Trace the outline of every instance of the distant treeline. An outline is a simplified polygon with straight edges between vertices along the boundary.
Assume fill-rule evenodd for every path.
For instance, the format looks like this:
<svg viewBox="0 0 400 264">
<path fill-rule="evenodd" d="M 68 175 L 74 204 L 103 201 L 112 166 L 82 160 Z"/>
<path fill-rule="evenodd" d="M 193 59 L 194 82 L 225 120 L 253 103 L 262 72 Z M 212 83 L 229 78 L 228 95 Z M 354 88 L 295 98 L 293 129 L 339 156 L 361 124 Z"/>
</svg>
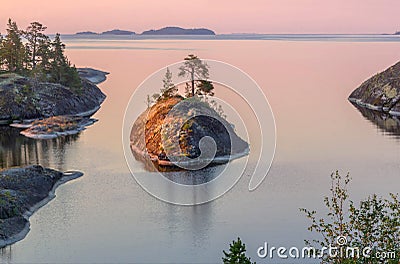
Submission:
<svg viewBox="0 0 400 264">
<path fill-rule="evenodd" d="M 101 33 L 90 31 L 77 32 L 76 34 L 79 35 L 215 35 L 215 32 L 209 29 L 203 28 L 199 28 L 187 29 L 179 27 L 164 27 L 164 28 L 153 30 L 155 29 L 144 31 L 140 34 L 138 34 L 132 31 L 115 29 L 113 30 L 105 31 Z"/>
<path fill-rule="evenodd" d="M 21 30 L 13 20 L 9 19 L 7 26 L 6 33 L 3 37 L 0 33 L 0 73 L 10 72 L 33 78 L 37 81 L 44 82 L 60 83 L 73 89 L 81 89 L 82 84 L 75 66 L 72 66 L 70 62 L 64 53 L 65 46 L 60 39 L 60 34 L 56 34 L 53 41 L 43 32 L 48 28 L 37 22 L 32 22 L 25 30 Z"/>
</svg>

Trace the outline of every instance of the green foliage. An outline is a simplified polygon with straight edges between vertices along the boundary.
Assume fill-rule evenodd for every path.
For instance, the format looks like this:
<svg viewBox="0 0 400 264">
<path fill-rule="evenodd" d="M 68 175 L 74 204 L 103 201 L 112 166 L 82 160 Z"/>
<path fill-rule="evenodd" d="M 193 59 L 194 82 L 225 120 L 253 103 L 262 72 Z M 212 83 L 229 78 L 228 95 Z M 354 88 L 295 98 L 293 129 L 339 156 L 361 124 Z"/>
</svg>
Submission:
<svg viewBox="0 0 400 264">
<path fill-rule="evenodd" d="M 208 96 L 214 96 L 214 86 L 211 81 L 204 80 L 200 80 L 198 86 L 197 84 L 197 89 L 196 93 L 197 95 Z"/>
<path fill-rule="evenodd" d="M 209 66 L 204 62 L 200 60 L 196 55 L 190 54 L 185 59 L 184 65 L 179 68 L 180 72 L 178 74 L 179 77 L 185 77 L 185 76 L 189 78 L 191 84 L 187 84 L 186 91 L 186 97 L 192 97 L 198 94 L 205 94 L 207 90 L 209 94 L 210 92 L 214 88 L 211 82 L 206 80 L 209 78 Z"/>
<path fill-rule="evenodd" d="M 324 203 L 328 211 L 326 218 L 316 218 L 317 211 L 310 211 L 304 208 L 300 209 L 312 223 L 308 230 L 312 232 L 316 232 L 322 236 L 322 240 L 305 241 L 308 246 L 316 246 L 327 247 L 337 245 L 337 237 L 345 237 L 348 241 L 342 248 L 351 247 L 356 247 L 362 249 L 368 247 L 372 249 L 371 258 L 364 258 L 361 254 L 359 258 L 346 258 L 350 256 L 340 256 L 333 258 L 327 255 L 324 255 L 321 263 L 379 263 L 398 264 L 400 259 L 400 204 L 398 195 L 390 194 L 390 199 L 380 198 L 375 194 L 360 202 L 359 206 L 356 206 L 353 201 L 349 200 L 348 186 L 351 180 L 348 173 L 344 178 L 337 171 L 331 175 L 331 180 L 332 184 L 330 189 L 331 195 L 324 197 Z M 376 253 L 387 253 L 392 251 L 395 255 L 395 258 L 378 258 Z"/>
<path fill-rule="evenodd" d="M 42 55 L 43 50 L 41 46 L 45 45 L 49 42 L 49 38 L 43 33 L 46 29 L 48 27 L 43 26 L 41 23 L 37 22 L 32 22 L 27 28 L 26 30 L 22 32 L 22 33 L 27 41 L 26 48 L 27 51 L 30 58 L 30 65 L 31 69 L 35 68 L 38 61 L 42 61 L 43 59 L 41 55 Z"/>
<path fill-rule="evenodd" d="M 172 97 L 176 95 L 178 91 L 177 87 L 175 85 L 172 81 L 172 74 L 168 67 L 163 80 L 163 87 L 161 90 L 161 98 L 163 99 Z"/>
<path fill-rule="evenodd" d="M 57 33 L 54 40 L 51 44 L 52 49 L 51 53 L 52 61 L 50 62 L 49 79 L 50 82 L 59 83 L 66 86 L 70 87 L 73 91 L 78 93 L 81 92 L 82 84 L 79 76 L 75 66 L 72 66 L 64 54 L 65 46 L 60 39 L 60 35 Z"/>
<path fill-rule="evenodd" d="M 20 214 L 21 208 L 18 206 L 16 197 L 12 195 L 10 191 L 6 190 L 1 190 L 0 195 L 0 218 L 3 219 L 15 216 L 19 214 Z"/>
<path fill-rule="evenodd" d="M 229 252 L 223 251 L 224 256 L 222 259 L 224 264 L 252 264 L 251 260 L 250 258 L 246 256 L 246 248 L 244 242 L 243 244 L 240 238 L 238 238 L 237 241 L 233 241 L 230 245 Z"/>
<path fill-rule="evenodd" d="M 59 33 L 57 33 L 53 42 L 43 33 L 47 28 L 38 22 L 32 22 L 25 31 L 20 30 L 15 22 L 9 19 L 7 26 L 7 33 L 5 37 L 0 37 L 0 71 L 18 73 L 23 75 L 32 77 L 35 81 L 59 83 L 69 88 L 74 92 L 78 94 L 82 92 L 82 83 L 75 66 L 71 65 L 64 53 L 65 45 L 61 42 Z M 25 38 L 27 44 L 23 44 L 23 37 Z"/>
<path fill-rule="evenodd" d="M 22 31 L 18 27 L 16 23 L 9 18 L 6 31 L 7 32 L 6 36 L 1 40 L 0 51 L 0 65 L 4 70 L 13 72 L 22 73 L 24 69 L 24 63 L 26 59 L 27 52 L 23 44 L 22 39 Z"/>
</svg>

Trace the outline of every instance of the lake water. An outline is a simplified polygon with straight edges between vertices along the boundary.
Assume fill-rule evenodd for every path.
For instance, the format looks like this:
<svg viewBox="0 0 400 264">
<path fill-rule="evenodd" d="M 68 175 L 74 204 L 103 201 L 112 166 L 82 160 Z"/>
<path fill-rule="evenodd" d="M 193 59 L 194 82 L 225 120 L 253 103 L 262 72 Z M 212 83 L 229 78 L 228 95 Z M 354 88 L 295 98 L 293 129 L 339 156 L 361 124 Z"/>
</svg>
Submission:
<svg viewBox="0 0 400 264">
<path fill-rule="evenodd" d="M 21 263 L 221 263 L 222 251 L 228 248 L 231 241 L 239 236 L 246 244 L 250 257 L 258 263 L 267 263 L 257 257 L 256 251 L 265 241 L 274 246 L 302 247 L 304 239 L 315 238 L 307 230 L 308 222 L 298 208 L 303 207 L 324 212 L 322 197 L 328 193 L 331 172 L 338 170 L 344 174 L 350 172 L 352 177 L 351 198 L 356 201 L 374 193 L 381 195 L 400 191 L 400 131 L 398 122 L 386 129 L 385 125 L 374 123 L 369 115 L 363 114 L 347 101 L 348 95 L 366 79 L 400 60 L 400 43 L 397 39 L 368 36 L 367 40 L 353 36 L 349 38 L 314 38 L 256 39 L 82 39 L 66 38 L 68 56 L 78 67 L 87 66 L 111 72 L 107 80 L 99 86 L 108 97 L 95 117 L 100 120 L 78 136 L 46 141 L 35 141 L 18 136 L 18 130 L 1 127 L 0 150 L 0 167 L 5 167 L 37 163 L 61 170 L 82 170 L 86 175 L 57 188 L 55 199 L 31 216 L 31 230 L 25 239 L 2 250 L 1 261 Z M 268 176 L 256 191 L 248 192 L 249 177 L 243 177 L 235 187 L 219 199 L 203 205 L 189 207 L 173 205 L 162 202 L 145 192 L 133 179 L 126 164 L 122 146 L 122 125 L 125 108 L 133 91 L 152 73 L 163 67 L 181 60 L 189 53 L 194 53 L 200 57 L 227 62 L 238 67 L 250 75 L 260 86 L 268 98 L 275 116 L 277 131 L 277 145 L 275 158 Z M 274 259 L 278 263 L 299 263 L 305 261 L 282 260 Z"/>
</svg>

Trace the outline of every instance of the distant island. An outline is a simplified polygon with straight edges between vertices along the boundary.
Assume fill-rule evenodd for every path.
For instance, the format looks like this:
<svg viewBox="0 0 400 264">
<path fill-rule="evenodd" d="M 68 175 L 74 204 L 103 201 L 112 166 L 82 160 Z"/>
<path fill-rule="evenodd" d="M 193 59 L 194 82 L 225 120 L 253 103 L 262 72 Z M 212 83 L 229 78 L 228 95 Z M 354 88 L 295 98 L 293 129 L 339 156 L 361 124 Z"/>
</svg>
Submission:
<svg viewBox="0 0 400 264">
<path fill-rule="evenodd" d="M 209 29 L 203 28 L 186 29 L 178 27 L 166 27 L 156 30 L 151 30 L 145 31 L 140 35 L 215 35 L 215 32 Z"/>
<path fill-rule="evenodd" d="M 124 30 L 115 29 L 113 30 L 106 31 L 101 33 L 101 35 L 135 35 L 136 33 L 132 31 Z"/>
<path fill-rule="evenodd" d="M 98 35 L 98 33 L 90 31 L 85 31 L 81 32 L 77 32 L 76 35 Z"/>
<path fill-rule="evenodd" d="M 101 32 L 103 33 L 98 33 L 91 31 L 86 31 L 78 32 L 74 35 L 89 35 L 87 36 L 96 35 L 215 35 L 217 34 L 213 31 L 209 29 L 203 28 L 199 28 L 187 29 L 179 27 L 173 27 L 169 26 L 171 27 L 166 27 L 159 29 L 153 30 L 155 29 L 145 31 L 140 34 L 136 34 L 135 32 L 126 30 L 121 30 L 117 29 Z"/>
<path fill-rule="evenodd" d="M 106 31 L 99 33 L 91 31 L 87 31 L 77 32 L 76 35 L 135 35 L 136 33 L 132 31 L 116 29 L 114 29 L 112 30 Z"/>
<path fill-rule="evenodd" d="M 394 35 L 400 35 L 400 31 L 398 31 L 393 34 Z"/>
</svg>

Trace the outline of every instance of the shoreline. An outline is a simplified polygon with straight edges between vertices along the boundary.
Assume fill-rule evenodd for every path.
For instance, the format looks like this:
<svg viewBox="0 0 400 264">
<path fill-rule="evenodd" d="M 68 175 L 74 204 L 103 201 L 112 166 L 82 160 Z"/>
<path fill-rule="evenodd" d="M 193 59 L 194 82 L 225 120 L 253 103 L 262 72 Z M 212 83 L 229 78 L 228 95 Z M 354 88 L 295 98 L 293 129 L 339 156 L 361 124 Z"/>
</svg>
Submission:
<svg viewBox="0 0 400 264">
<path fill-rule="evenodd" d="M 178 166 L 174 163 L 168 160 L 160 160 L 157 156 L 148 154 L 146 151 L 141 150 L 137 147 L 131 144 L 130 148 L 134 155 L 136 154 L 137 155 L 154 163 L 158 166 L 175 168 L 175 167 L 179 168 L 179 164 L 178 162 Z M 241 158 L 248 155 L 250 151 L 249 147 L 240 152 L 230 155 L 218 156 L 213 158 L 208 165 L 218 165 L 227 163 L 233 160 Z M 181 165 L 185 166 L 190 165 L 191 162 L 182 162 Z M 195 163 L 196 161 L 192 162 Z"/>
<path fill-rule="evenodd" d="M 85 130 L 86 130 L 86 127 L 90 126 L 97 122 L 99 120 L 95 119 L 90 119 L 85 122 L 80 124 L 74 129 L 69 130 L 60 132 L 54 131 L 53 131 L 46 133 L 34 133 L 28 130 L 23 130 L 19 133 L 28 138 L 36 139 L 41 140 L 52 139 L 64 136 L 76 135 Z M 25 126 L 13 126 L 11 127 L 23 128 Z M 28 128 L 33 127 L 30 124 Z"/>
<path fill-rule="evenodd" d="M 38 119 L 34 119 L 14 120 L 0 120 L 0 125 L 8 125 L 15 128 L 29 128 L 24 126 L 24 124 L 34 122 L 32 121 L 38 120 L 45 119 L 43 118 L 36 118 Z M 70 116 L 77 117 L 89 117 L 95 114 L 101 107 L 101 105 L 90 110 L 78 113 Z M 103 101 L 101 103 L 105 101 L 103 99 Z"/>
<path fill-rule="evenodd" d="M 66 171 L 60 179 L 55 183 L 53 187 L 49 192 L 46 198 L 43 199 L 29 208 L 29 209 L 22 214 L 23 218 L 28 221 L 23 228 L 19 232 L 4 240 L 0 240 L 0 249 L 10 245 L 22 240 L 26 237 L 30 230 L 30 223 L 29 218 L 42 207 L 47 204 L 56 197 L 55 193 L 57 188 L 61 185 L 65 183 L 79 178 L 84 175 L 82 172 L 76 171 Z"/>
<path fill-rule="evenodd" d="M 107 72 L 86 67 L 87 68 L 77 68 L 78 73 L 82 81 L 82 85 L 88 89 L 89 89 L 89 93 L 86 97 L 88 98 L 93 97 L 93 86 L 99 90 L 102 95 L 100 98 L 96 98 L 96 102 L 94 104 L 92 99 L 90 107 L 94 107 L 93 108 L 86 110 L 88 107 L 85 107 L 86 109 L 78 109 L 81 111 L 74 114 L 67 114 L 71 111 L 66 111 L 65 113 L 55 114 L 56 115 L 66 115 L 76 117 L 89 117 L 95 114 L 101 108 L 101 104 L 105 101 L 106 97 L 101 91 L 98 86 L 100 84 L 106 81 L 108 76 L 111 73 Z M 0 119 L 0 125 L 10 125 L 14 127 L 20 128 L 24 128 L 24 124 L 34 122 L 32 121 L 43 119 L 51 116 L 44 114 L 40 115 L 33 115 L 38 117 L 34 118 L 26 119 L 18 118 L 18 115 L 14 117 L 12 116 L 3 115 L 2 118 L 8 117 L 6 119 Z M 58 85 L 51 83 L 44 83 L 50 85 Z M 24 77 L 20 77 L 23 78 L 28 79 L 30 78 Z"/>
<path fill-rule="evenodd" d="M 398 111 L 388 110 L 390 109 L 386 107 L 374 106 L 374 105 L 362 102 L 361 99 L 351 98 L 349 96 L 348 100 L 352 103 L 364 108 L 371 110 L 376 111 L 394 116 L 400 116 L 400 112 Z"/>
</svg>

